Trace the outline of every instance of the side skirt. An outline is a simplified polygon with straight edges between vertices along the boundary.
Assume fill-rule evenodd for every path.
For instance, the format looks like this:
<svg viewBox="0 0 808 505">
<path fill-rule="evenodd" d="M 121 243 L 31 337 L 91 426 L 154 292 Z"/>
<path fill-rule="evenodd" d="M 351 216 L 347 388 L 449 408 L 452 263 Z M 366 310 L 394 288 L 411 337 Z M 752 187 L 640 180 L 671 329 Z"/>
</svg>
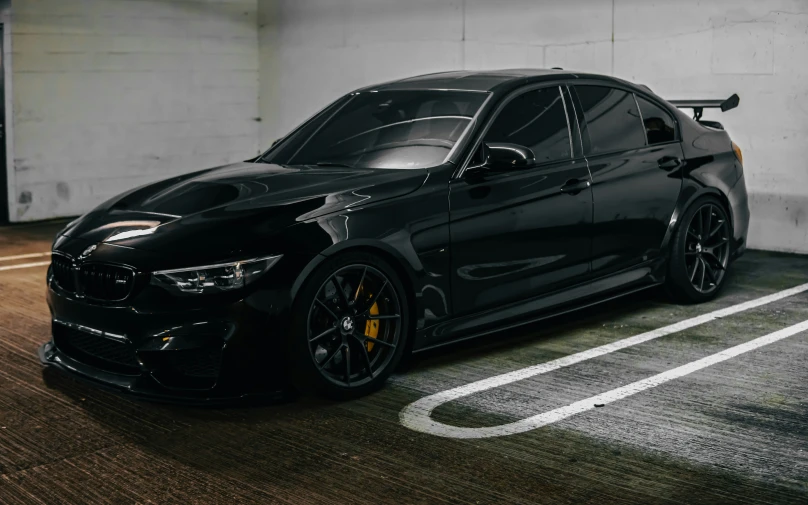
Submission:
<svg viewBox="0 0 808 505">
<path fill-rule="evenodd" d="M 514 328 L 579 310 L 663 284 L 666 262 L 660 258 L 634 268 L 561 291 L 502 307 L 450 320 L 420 331 L 416 334 L 415 353 Z"/>
</svg>

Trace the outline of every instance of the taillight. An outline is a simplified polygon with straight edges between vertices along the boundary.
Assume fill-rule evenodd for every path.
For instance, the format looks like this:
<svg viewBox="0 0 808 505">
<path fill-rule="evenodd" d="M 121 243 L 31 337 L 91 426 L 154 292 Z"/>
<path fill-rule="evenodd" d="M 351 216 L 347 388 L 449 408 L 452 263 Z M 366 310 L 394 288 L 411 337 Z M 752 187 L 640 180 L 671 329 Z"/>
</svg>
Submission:
<svg viewBox="0 0 808 505">
<path fill-rule="evenodd" d="M 741 149 L 733 142 L 731 142 L 732 148 L 738 160 L 742 165 L 743 163 L 743 159 Z"/>
</svg>

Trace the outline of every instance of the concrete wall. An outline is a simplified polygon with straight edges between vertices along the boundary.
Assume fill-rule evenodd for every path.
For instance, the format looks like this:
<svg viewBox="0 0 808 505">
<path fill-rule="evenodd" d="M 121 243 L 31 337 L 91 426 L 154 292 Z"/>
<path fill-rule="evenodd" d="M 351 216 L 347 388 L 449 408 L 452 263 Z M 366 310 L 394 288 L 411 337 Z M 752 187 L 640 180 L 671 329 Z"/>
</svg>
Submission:
<svg viewBox="0 0 808 505">
<path fill-rule="evenodd" d="M 134 186 L 184 172 L 244 159 L 258 152 L 258 69 L 257 0 L 13 0 L 10 24 L 10 39 L 13 97 L 13 138 L 8 169 L 10 217 L 14 222 L 80 214 L 104 200 Z"/>
<path fill-rule="evenodd" d="M 339 95 L 363 85 L 411 75 L 442 70 L 555 66 L 611 74 L 646 84 L 667 98 L 725 97 L 736 91 L 741 97 L 741 108 L 725 114 L 712 114 L 710 118 L 722 120 L 743 151 L 752 210 L 751 247 L 808 253 L 808 162 L 808 3 L 803 0 L 715 0 L 711 1 L 571 0 L 261 0 L 259 8 L 261 51 L 261 145 L 266 145 Z"/>
</svg>

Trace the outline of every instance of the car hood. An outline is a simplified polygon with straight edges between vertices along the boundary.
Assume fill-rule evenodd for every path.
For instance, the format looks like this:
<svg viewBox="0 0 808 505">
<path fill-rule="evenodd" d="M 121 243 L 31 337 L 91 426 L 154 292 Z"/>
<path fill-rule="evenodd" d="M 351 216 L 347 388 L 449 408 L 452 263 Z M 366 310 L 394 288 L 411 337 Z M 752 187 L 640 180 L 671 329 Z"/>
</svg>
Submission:
<svg viewBox="0 0 808 505">
<path fill-rule="evenodd" d="M 233 164 L 184 175 L 138 188 L 112 199 L 69 225 L 60 235 L 87 243 L 120 246 L 148 251 L 180 253 L 194 247 L 197 257 L 201 246 L 210 251 L 205 256 L 220 257 L 238 253 L 253 237 L 267 237 L 297 223 L 363 205 L 401 196 L 418 189 L 428 177 L 428 171 L 423 169 L 402 170 L 299 166 L 286 166 L 247 162 Z"/>
</svg>

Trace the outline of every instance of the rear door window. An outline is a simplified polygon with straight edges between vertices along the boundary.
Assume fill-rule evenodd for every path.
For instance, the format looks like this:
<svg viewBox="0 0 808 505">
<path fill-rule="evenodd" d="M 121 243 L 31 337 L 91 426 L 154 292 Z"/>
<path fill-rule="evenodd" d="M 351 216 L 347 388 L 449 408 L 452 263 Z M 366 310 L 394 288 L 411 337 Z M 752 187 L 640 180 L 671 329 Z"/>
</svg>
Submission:
<svg viewBox="0 0 808 505">
<path fill-rule="evenodd" d="M 586 122 L 582 134 L 589 139 L 588 154 L 597 154 L 622 151 L 643 147 L 646 143 L 645 132 L 633 93 L 629 93 L 621 90 L 605 86 L 585 85 L 576 85 L 575 88 L 581 104 Z"/>
<path fill-rule="evenodd" d="M 674 120 L 670 114 L 662 108 L 638 95 L 636 95 L 646 133 L 647 139 L 649 145 L 659 144 L 674 141 L 676 140 L 676 132 Z"/>
</svg>

